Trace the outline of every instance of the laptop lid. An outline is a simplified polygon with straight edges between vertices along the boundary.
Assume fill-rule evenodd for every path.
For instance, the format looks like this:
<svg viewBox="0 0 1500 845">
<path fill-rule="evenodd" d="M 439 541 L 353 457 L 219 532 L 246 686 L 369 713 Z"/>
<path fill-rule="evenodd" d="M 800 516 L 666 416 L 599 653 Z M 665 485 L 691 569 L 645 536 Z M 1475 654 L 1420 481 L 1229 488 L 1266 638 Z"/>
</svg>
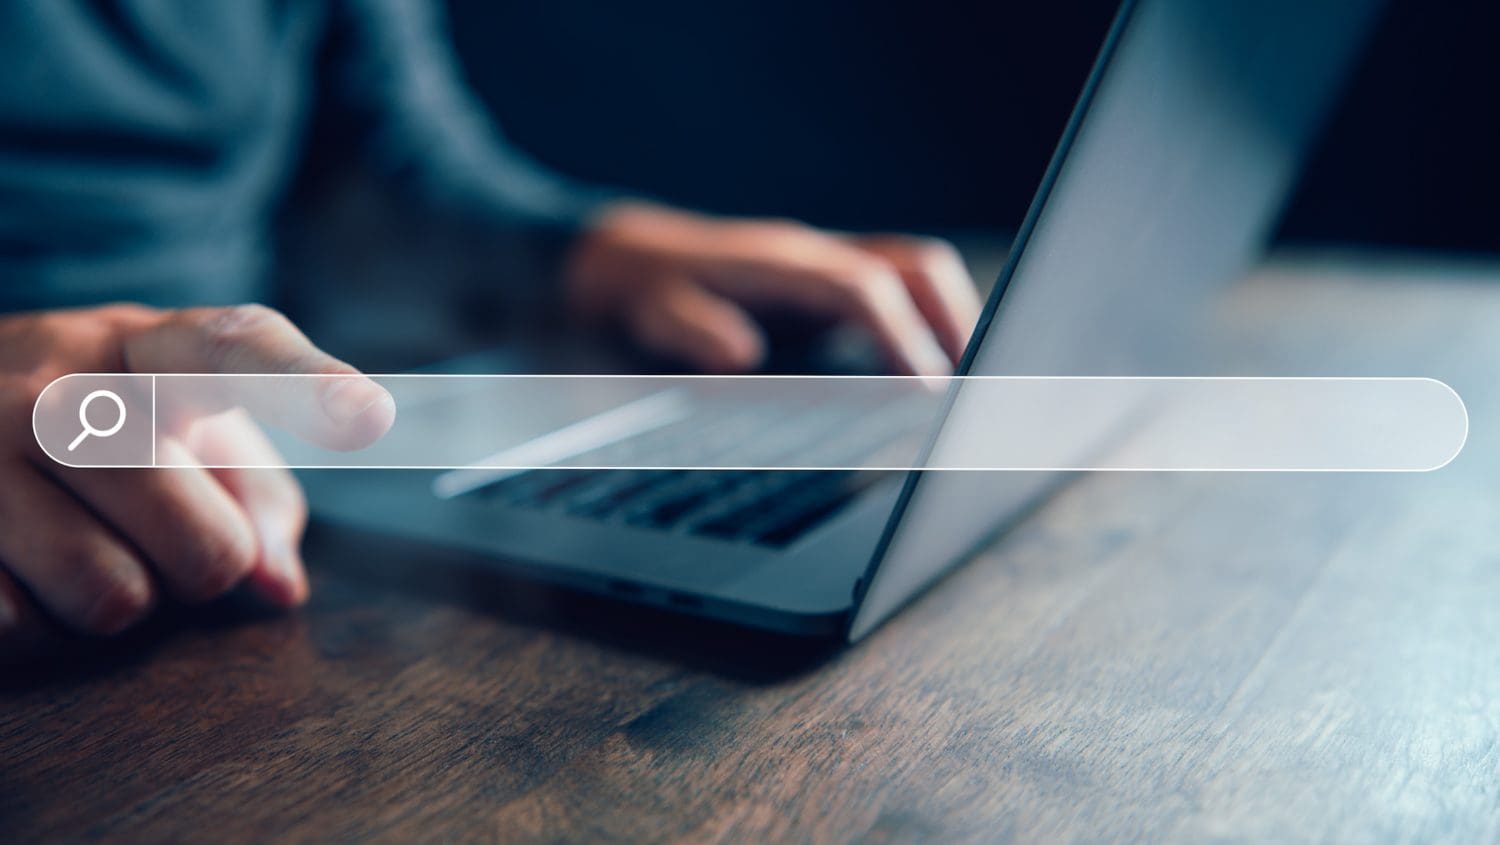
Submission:
<svg viewBox="0 0 1500 845">
<path fill-rule="evenodd" d="M 1381 0 L 1263 0 L 1212 4 L 1196 0 L 1128 0 L 1121 6 L 967 349 L 959 373 L 978 375 L 1207 375 L 1185 353 L 1193 347 L 1194 309 L 1253 263 L 1313 139 L 1382 5 Z M 861 638 L 1065 477 L 1055 472 L 910 472 L 859 587 L 847 634 L 850 641 Z M 957 404 L 936 437 L 985 426 Z"/>
</svg>

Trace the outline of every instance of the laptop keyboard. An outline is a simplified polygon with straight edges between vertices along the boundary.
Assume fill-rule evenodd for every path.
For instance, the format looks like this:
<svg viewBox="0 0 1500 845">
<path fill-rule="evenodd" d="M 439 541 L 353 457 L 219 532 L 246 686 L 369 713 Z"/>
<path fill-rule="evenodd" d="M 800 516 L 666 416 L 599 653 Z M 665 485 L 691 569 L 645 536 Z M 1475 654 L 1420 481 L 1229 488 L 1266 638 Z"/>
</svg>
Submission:
<svg viewBox="0 0 1500 845">
<path fill-rule="evenodd" d="M 469 495 L 506 507 L 553 512 L 579 518 L 775 547 L 786 547 L 844 510 L 861 493 L 894 473 L 889 470 L 807 469 L 535 469 L 502 478 L 473 490 Z M 795 408 L 733 406 L 703 410 L 686 419 L 579 456 L 576 460 L 586 466 L 683 464 L 689 461 L 722 466 L 853 466 L 895 439 L 925 430 L 933 410 L 929 396 L 902 402 L 888 401 L 876 407 L 814 403 Z"/>
<path fill-rule="evenodd" d="M 554 512 L 606 522 L 618 522 L 649 529 L 679 532 L 727 540 L 746 541 L 770 547 L 785 547 L 842 511 L 860 493 L 892 473 L 879 471 L 817 470 L 531 470 L 479 488 L 471 495 L 509 507 Z"/>
</svg>

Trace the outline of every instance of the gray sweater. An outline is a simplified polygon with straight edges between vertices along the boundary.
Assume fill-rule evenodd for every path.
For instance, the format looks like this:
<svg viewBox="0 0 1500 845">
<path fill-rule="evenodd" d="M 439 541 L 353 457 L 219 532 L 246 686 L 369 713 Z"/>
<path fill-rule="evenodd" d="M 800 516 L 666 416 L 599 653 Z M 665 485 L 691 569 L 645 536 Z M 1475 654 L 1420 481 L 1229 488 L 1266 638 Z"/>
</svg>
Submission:
<svg viewBox="0 0 1500 845">
<path fill-rule="evenodd" d="M 603 195 L 572 186 L 507 145 L 463 86 L 437 8 L 422 0 L 31 0 L 0 4 L 0 251 L 0 311 L 129 299 L 170 306 L 264 299 L 271 217 L 309 141 L 314 105 L 328 124 L 354 128 L 349 155 L 363 158 L 416 202 L 469 223 L 534 233 L 539 244 L 559 248 Z"/>
</svg>

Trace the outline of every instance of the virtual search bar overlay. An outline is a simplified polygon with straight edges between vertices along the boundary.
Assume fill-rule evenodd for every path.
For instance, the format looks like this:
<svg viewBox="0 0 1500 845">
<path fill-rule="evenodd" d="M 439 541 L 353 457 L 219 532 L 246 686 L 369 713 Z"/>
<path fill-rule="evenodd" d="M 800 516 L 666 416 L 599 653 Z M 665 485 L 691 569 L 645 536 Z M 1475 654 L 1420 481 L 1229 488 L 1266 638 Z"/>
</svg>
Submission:
<svg viewBox="0 0 1500 845">
<path fill-rule="evenodd" d="M 245 416 L 255 419 L 280 454 L 220 447 L 198 466 L 460 470 L 438 484 L 452 494 L 519 470 L 545 468 L 636 469 L 1130 470 L 1135 471 L 1422 471 L 1440 468 L 1459 454 L 1467 438 L 1468 418 L 1462 399 L 1443 382 L 1419 378 L 1243 378 L 643 376 L 391 375 L 362 376 L 73 374 L 56 380 L 38 397 L 32 418 L 37 442 L 53 461 L 80 467 L 179 467 L 204 439 L 243 436 Z M 339 424 L 370 424 L 332 399 L 369 395 L 366 379 L 388 392 L 395 423 L 347 439 Z"/>
</svg>

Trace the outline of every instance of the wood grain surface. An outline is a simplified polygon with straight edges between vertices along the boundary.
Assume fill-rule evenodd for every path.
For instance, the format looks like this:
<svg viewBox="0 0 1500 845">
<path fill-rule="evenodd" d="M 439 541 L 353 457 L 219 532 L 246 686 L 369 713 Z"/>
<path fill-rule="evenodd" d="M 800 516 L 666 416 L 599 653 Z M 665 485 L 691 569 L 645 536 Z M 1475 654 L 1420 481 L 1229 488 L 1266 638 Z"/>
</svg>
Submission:
<svg viewBox="0 0 1500 845">
<path fill-rule="evenodd" d="M 857 648 L 831 649 L 474 574 L 434 550 L 318 529 L 308 543 L 316 596 L 303 612 L 274 616 L 233 600 L 194 612 L 173 612 L 124 641 L 69 655 L 0 683 L 0 840 L 31 841 L 849 841 L 1496 841 L 1500 833 L 1500 408 L 1500 265 L 1305 256 L 1276 261 L 1231 292 L 1216 329 L 1256 375 L 1425 375 L 1445 379 L 1465 397 L 1473 423 L 1466 453 L 1443 471 L 1419 475 L 1100 474 L 1082 477 Z"/>
</svg>

